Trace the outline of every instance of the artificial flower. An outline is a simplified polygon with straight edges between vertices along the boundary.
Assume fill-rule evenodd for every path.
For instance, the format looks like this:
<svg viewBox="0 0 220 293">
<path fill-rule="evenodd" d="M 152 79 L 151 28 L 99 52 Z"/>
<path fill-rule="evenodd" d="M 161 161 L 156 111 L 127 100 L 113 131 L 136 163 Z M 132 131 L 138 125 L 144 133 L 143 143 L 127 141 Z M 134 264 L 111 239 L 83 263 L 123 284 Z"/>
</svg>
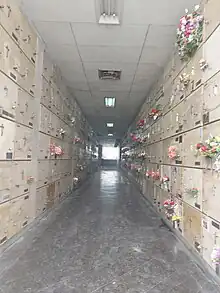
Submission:
<svg viewBox="0 0 220 293">
<path fill-rule="evenodd" d="M 152 171 L 151 173 L 151 177 L 155 180 L 159 180 L 160 179 L 160 175 L 159 171 L 154 172 L 156 171 Z"/>
<path fill-rule="evenodd" d="M 204 18 L 198 11 L 200 5 L 196 5 L 193 12 L 189 14 L 187 9 L 185 12 L 186 14 L 182 17 L 181 17 L 177 30 L 177 43 L 180 57 L 184 60 L 193 55 L 198 47 L 202 41 L 202 37 Z"/>
<path fill-rule="evenodd" d="M 196 148 L 199 154 L 208 157 L 214 157 L 220 154 L 220 137 L 218 136 L 214 137 L 212 137 L 206 140 L 204 144 L 202 143 L 198 143 L 196 146 Z"/>
<path fill-rule="evenodd" d="M 197 197 L 197 196 L 199 192 L 200 191 L 196 188 L 189 188 L 191 189 L 187 189 L 186 192 L 191 195 L 195 197 Z"/>
<path fill-rule="evenodd" d="M 169 181 L 169 177 L 165 175 L 165 176 L 162 177 L 162 183 L 164 183 Z"/>
<path fill-rule="evenodd" d="M 175 146 L 170 146 L 168 149 L 168 157 L 171 159 L 176 159 L 178 155 L 177 152 L 177 147 Z"/>
<path fill-rule="evenodd" d="M 146 174 L 145 174 L 147 178 L 150 178 L 151 174 L 151 172 L 150 171 L 146 171 Z"/>
</svg>

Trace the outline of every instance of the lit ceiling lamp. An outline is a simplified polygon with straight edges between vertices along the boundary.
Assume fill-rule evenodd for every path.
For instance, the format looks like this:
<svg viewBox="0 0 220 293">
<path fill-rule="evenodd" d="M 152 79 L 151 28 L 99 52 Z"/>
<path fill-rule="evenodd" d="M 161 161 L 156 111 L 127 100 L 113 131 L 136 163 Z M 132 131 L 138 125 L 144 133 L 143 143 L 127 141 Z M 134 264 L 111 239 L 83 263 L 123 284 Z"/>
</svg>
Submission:
<svg viewBox="0 0 220 293">
<path fill-rule="evenodd" d="M 98 19 L 99 24 L 119 25 L 120 24 L 121 14 L 122 10 L 123 12 L 123 1 L 125 0 L 95 0 L 96 2 L 97 17 Z"/>
<path fill-rule="evenodd" d="M 116 100 L 115 97 L 105 97 L 104 99 L 104 103 L 105 107 L 110 108 L 114 108 L 116 104 Z"/>
<path fill-rule="evenodd" d="M 107 127 L 112 128 L 114 125 L 114 123 L 107 123 Z"/>
<path fill-rule="evenodd" d="M 109 133 L 108 136 L 111 137 L 114 135 L 111 133 Z"/>
</svg>

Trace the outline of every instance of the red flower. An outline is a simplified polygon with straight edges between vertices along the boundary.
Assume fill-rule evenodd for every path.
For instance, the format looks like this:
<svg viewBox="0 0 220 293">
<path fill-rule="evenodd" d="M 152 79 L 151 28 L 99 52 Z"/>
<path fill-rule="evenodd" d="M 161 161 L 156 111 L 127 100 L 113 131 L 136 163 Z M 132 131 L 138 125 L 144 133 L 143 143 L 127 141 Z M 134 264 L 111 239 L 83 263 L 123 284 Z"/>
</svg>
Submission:
<svg viewBox="0 0 220 293">
<path fill-rule="evenodd" d="M 145 123 L 145 119 L 144 121 L 143 119 L 139 121 L 137 125 L 140 126 L 144 126 Z"/>
<path fill-rule="evenodd" d="M 201 151 L 205 152 L 209 149 L 205 146 L 202 146 L 201 149 Z"/>
<path fill-rule="evenodd" d="M 199 149 L 203 146 L 201 143 L 197 143 L 199 144 L 196 144 L 196 148 Z"/>
<path fill-rule="evenodd" d="M 152 114 L 155 114 L 159 111 L 157 109 L 153 108 L 151 111 Z"/>
<path fill-rule="evenodd" d="M 214 146 L 211 150 L 212 153 L 215 153 L 216 152 L 216 148 Z"/>
</svg>

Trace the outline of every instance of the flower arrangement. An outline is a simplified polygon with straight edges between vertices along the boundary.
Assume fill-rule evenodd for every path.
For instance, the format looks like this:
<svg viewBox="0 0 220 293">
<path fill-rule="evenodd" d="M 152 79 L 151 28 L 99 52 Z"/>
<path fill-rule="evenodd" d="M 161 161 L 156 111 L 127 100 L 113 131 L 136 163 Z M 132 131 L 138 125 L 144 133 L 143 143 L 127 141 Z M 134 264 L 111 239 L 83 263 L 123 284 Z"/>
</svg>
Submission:
<svg viewBox="0 0 220 293">
<path fill-rule="evenodd" d="M 218 247 L 214 247 L 211 255 L 211 259 L 213 263 L 219 265 L 220 263 L 220 248 Z"/>
<path fill-rule="evenodd" d="M 177 158 L 178 156 L 178 150 L 176 146 L 170 146 L 168 149 L 168 157 L 173 160 Z"/>
<path fill-rule="evenodd" d="M 135 142 L 140 142 L 140 139 L 136 134 L 132 133 L 130 135 L 132 141 Z"/>
<path fill-rule="evenodd" d="M 164 201 L 163 206 L 163 207 L 167 208 L 172 207 L 174 207 L 175 204 L 173 200 L 168 199 Z"/>
<path fill-rule="evenodd" d="M 147 138 L 147 136 L 139 136 L 141 135 L 131 133 L 130 135 L 132 142 L 139 143 L 140 144 L 146 142 Z"/>
<path fill-rule="evenodd" d="M 169 181 L 169 177 L 165 175 L 165 176 L 162 177 L 162 183 L 170 182 Z"/>
<path fill-rule="evenodd" d="M 155 180 L 159 180 L 160 179 L 160 175 L 159 171 L 154 172 L 156 171 L 152 171 L 151 174 L 152 179 Z"/>
<path fill-rule="evenodd" d="M 180 58 L 183 60 L 186 60 L 193 55 L 202 41 L 203 25 L 204 21 L 204 17 L 199 12 L 199 5 L 196 5 L 193 12 L 188 14 L 188 10 L 184 11 L 187 13 L 180 19 L 179 27 L 178 25 L 177 32 L 177 44 Z"/>
<path fill-rule="evenodd" d="M 137 128 L 143 128 L 145 124 L 146 120 L 145 122 L 145 119 L 140 119 L 142 120 L 139 120 L 137 124 Z"/>
<path fill-rule="evenodd" d="M 187 189 L 186 192 L 187 193 L 193 196 L 193 197 L 197 197 L 197 196 L 199 192 L 200 191 L 196 188 L 189 188 L 191 189 Z"/>
<path fill-rule="evenodd" d="M 149 117 L 153 118 L 155 121 L 161 114 L 161 105 L 159 104 L 154 107 L 156 108 L 152 108 L 150 114 L 149 112 Z"/>
<path fill-rule="evenodd" d="M 163 206 L 163 207 L 168 215 L 170 215 L 174 214 L 174 210 L 175 204 L 173 200 L 168 199 L 164 201 Z"/>
<path fill-rule="evenodd" d="M 205 141 L 205 143 L 198 143 L 196 146 L 196 147 L 198 154 L 199 154 L 206 157 L 211 158 L 216 157 L 219 153 L 220 155 L 220 136 L 214 136 L 216 137 L 211 137 L 211 138 Z"/>
<path fill-rule="evenodd" d="M 58 156 L 62 156 L 64 153 L 61 147 L 62 146 L 56 146 L 55 144 L 51 144 L 50 147 L 50 155 L 52 156 L 56 156 L 54 157 Z"/>
</svg>

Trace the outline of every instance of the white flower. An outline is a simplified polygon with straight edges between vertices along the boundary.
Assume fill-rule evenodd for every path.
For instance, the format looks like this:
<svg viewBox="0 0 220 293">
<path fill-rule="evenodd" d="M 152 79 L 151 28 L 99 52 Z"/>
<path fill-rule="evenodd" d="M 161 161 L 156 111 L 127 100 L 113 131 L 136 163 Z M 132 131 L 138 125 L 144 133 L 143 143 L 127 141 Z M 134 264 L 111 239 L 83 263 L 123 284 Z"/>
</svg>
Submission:
<svg viewBox="0 0 220 293">
<path fill-rule="evenodd" d="M 199 10 L 200 6 L 201 5 L 196 5 L 194 9 L 195 11 Z"/>
<path fill-rule="evenodd" d="M 185 9 L 185 13 L 187 14 L 188 13 L 188 9 Z"/>
<path fill-rule="evenodd" d="M 214 142 L 211 142 L 210 145 L 211 147 L 218 146 L 218 143 Z"/>
<path fill-rule="evenodd" d="M 193 41 L 193 36 L 191 34 L 188 38 L 188 42 L 189 42 Z"/>
</svg>

